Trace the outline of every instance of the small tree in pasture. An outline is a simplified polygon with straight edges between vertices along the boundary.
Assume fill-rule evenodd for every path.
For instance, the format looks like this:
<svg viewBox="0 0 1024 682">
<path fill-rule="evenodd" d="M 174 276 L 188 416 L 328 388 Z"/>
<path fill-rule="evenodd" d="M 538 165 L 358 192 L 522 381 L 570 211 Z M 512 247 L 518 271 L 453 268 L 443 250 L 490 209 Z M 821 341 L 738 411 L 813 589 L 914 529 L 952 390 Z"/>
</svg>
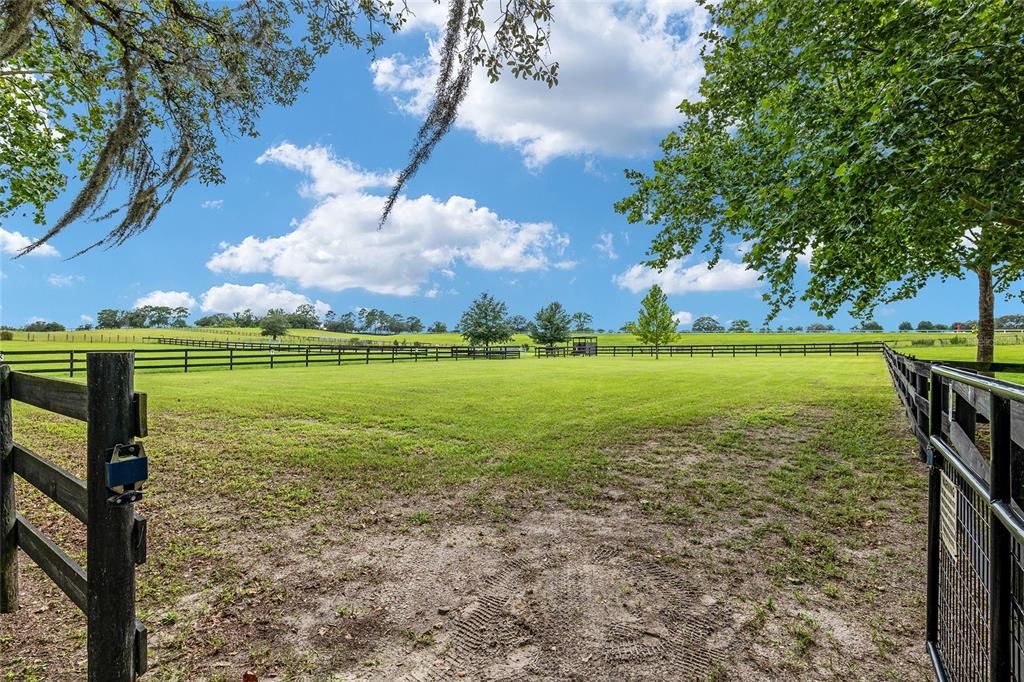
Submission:
<svg viewBox="0 0 1024 682">
<path fill-rule="evenodd" d="M 549 304 L 538 311 L 530 328 L 530 337 L 537 345 L 550 345 L 568 340 L 571 332 L 571 318 L 567 312 L 560 303 L 556 301 Z"/>
<path fill-rule="evenodd" d="M 742 319 L 732 321 L 730 326 L 729 331 L 735 333 L 739 333 L 748 332 L 752 331 L 751 326 L 748 320 Z"/>
<path fill-rule="evenodd" d="M 462 336 L 472 345 L 483 345 L 487 346 L 494 343 L 502 343 L 511 341 L 513 333 L 508 318 L 508 312 L 506 304 L 496 299 L 488 293 L 482 293 L 462 315 L 459 325 Z"/>
<path fill-rule="evenodd" d="M 279 310 L 270 310 L 260 321 L 261 335 L 266 336 L 270 336 L 275 340 L 280 336 L 285 334 L 289 331 L 288 319 L 284 312 Z"/>
<path fill-rule="evenodd" d="M 719 333 L 725 331 L 724 327 L 715 319 L 710 316 L 701 316 L 694 321 L 692 325 L 692 331 L 699 333 Z M 782 331 L 781 327 L 778 331 Z"/>
<path fill-rule="evenodd" d="M 673 341 L 678 338 L 677 327 L 673 312 L 667 301 L 667 297 L 658 285 L 653 285 L 642 301 L 637 321 L 633 326 L 634 333 L 644 345 L 653 345 L 655 349 L 655 357 L 659 358 L 659 348 Z"/>
</svg>

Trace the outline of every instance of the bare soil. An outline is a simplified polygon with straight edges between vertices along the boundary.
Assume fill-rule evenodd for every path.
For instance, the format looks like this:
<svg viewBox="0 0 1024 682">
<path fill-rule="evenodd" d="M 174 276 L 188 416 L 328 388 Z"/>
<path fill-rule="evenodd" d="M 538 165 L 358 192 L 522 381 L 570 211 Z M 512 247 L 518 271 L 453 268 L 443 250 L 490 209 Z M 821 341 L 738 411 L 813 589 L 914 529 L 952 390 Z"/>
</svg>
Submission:
<svg viewBox="0 0 1024 682">
<path fill-rule="evenodd" d="M 633 443 L 616 445 L 609 483 L 584 498 L 552 491 L 486 490 L 486 513 L 465 489 L 423 498 L 389 495 L 347 514 L 316 506 L 281 520 L 229 513 L 231 501 L 203 499 L 188 485 L 150 512 L 153 537 L 140 600 L 151 631 L 149 680 L 240 680 L 247 670 L 264 680 L 494 681 L 928 680 L 923 644 L 924 496 L 914 481 L 926 473 L 908 464 L 909 493 L 863 500 L 870 511 L 841 528 L 781 495 L 768 484 L 802 453 L 828 458 L 828 440 L 819 438 L 829 413 L 809 410 L 780 422 L 707 423 L 685 430 L 639 434 Z M 85 678 L 84 619 L 38 570 L 22 557 L 22 610 L 0 618 L 0 676 L 6 680 L 72 680 Z M 73 544 L 81 531 L 51 526 L 48 531 Z M 202 525 L 188 509 L 201 505 L 216 511 Z M 901 418 L 896 409 L 887 427 L 903 439 Z M 35 514 L 45 520 L 55 511 L 36 504 Z"/>
</svg>

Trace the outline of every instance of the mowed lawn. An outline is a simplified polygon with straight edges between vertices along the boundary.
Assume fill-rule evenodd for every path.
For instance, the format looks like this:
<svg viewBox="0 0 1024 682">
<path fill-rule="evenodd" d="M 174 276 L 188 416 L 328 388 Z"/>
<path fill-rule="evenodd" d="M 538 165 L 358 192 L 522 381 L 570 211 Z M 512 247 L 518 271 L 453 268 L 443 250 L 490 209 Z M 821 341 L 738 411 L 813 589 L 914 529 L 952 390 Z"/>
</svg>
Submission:
<svg viewBox="0 0 1024 682">
<path fill-rule="evenodd" d="M 139 611 L 150 629 L 151 680 L 238 679 L 248 669 L 267 679 L 807 679 L 927 679 L 922 647 L 926 479 L 880 357 L 750 358 L 556 358 L 137 375 L 135 386 L 149 396 L 150 487 L 139 511 L 150 519 L 149 561 L 139 572 Z M 0 620 L 0 667 L 9 680 L 70 679 L 83 674 L 85 620 L 23 559 L 23 610 Z M 15 438 L 83 475 L 85 426 L 23 406 L 15 406 Z M 84 529 L 21 483 L 19 506 L 80 559 Z"/>
</svg>

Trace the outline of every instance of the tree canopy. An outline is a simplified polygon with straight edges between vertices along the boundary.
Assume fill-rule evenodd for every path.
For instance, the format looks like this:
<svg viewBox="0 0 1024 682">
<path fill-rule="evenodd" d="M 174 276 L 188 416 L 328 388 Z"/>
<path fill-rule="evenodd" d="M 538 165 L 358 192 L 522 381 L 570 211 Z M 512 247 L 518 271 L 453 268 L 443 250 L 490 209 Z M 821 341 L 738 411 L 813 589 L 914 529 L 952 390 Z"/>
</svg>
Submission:
<svg viewBox="0 0 1024 682">
<path fill-rule="evenodd" d="M 512 338 L 513 332 L 508 319 L 508 310 L 506 304 L 496 299 L 488 293 L 483 293 L 471 303 L 469 308 L 463 313 L 459 325 L 459 330 L 464 338 L 472 345 L 486 345 L 509 342 Z"/>
<path fill-rule="evenodd" d="M 529 335 L 536 344 L 545 346 L 568 341 L 571 334 L 572 319 L 561 303 L 556 301 L 542 308 L 535 314 L 534 321 L 531 325 Z"/>
<path fill-rule="evenodd" d="M 674 318 L 674 314 L 667 301 L 667 297 L 658 285 L 652 285 L 642 301 L 637 320 L 633 326 L 633 332 L 641 342 L 647 345 L 653 345 L 655 349 L 655 357 L 659 356 L 658 350 L 662 346 L 670 343 L 678 338 L 677 329 L 678 325 Z"/>
<path fill-rule="evenodd" d="M 284 311 L 279 309 L 272 309 L 258 322 L 261 329 L 261 335 L 266 336 L 270 336 L 275 340 L 289 331 L 288 318 Z"/>
<path fill-rule="evenodd" d="M 288 105 L 295 101 L 319 59 L 336 45 L 375 50 L 389 33 L 401 30 L 412 12 L 406 4 L 382 0 L 248 0 L 225 4 L 194 0 L 141 0 L 129 3 L 106 0 L 2 0 L 0 22 L 0 140 L 0 220 L 21 212 L 49 229 L 25 251 L 36 248 L 80 218 L 116 219 L 105 236 L 90 246 L 119 244 L 149 227 L 178 189 L 195 177 L 205 184 L 224 182 L 218 145 L 222 137 L 256 136 L 259 116 L 268 104 Z M 434 99 L 387 205 L 385 217 L 401 190 L 452 125 L 470 82 L 474 65 L 483 65 L 493 82 L 507 69 L 517 78 L 531 78 L 555 85 L 559 65 L 545 63 L 552 0 L 513 0 L 499 5 L 496 21 L 485 21 L 484 0 L 450 0 Z M 46 207 L 68 187 L 67 168 L 76 170 L 82 185 L 64 213 L 54 221 L 46 218 Z"/>
<path fill-rule="evenodd" d="M 692 323 L 691 330 L 697 333 L 713 333 L 724 332 L 725 328 L 714 318 L 710 316 L 700 316 Z"/>
<path fill-rule="evenodd" d="M 750 244 L 741 259 L 770 285 L 763 296 L 770 306 L 769 319 L 795 302 L 797 263 L 810 254 L 810 280 L 801 294 L 814 310 L 830 317 L 848 304 L 855 316 L 866 320 L 878 304 L 913 297 L 931 277 L 960 278 L 973 271 L 979 279 L 979 360 L 991 359 L 992 292 L 1008 292 L 1024 272 L 1024 130 L 1020 117 L 1024 96 L 1024 14 L 1015 2 L 962 3 L 955 0 L 877 4 L 846 0 L 822 4 L 811 0 L 724 0 L 706 4 L 711 18 L 699 99 L 680 104 L 685 123 L 665 138 L 651 174 L 627 172 L 635 192 L 616 205 L 632 221 L 662 226 L 651 247 L 652 265 L 661 268 L 703 246 L 713 265 L 737 238 Z"/>
</svg>

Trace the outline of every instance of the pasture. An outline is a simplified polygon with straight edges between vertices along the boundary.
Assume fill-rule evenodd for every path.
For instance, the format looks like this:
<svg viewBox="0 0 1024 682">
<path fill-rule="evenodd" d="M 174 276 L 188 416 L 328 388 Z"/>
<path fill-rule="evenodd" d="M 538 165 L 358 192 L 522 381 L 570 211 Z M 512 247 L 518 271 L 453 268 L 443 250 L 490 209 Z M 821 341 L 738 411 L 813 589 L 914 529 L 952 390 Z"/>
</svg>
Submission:
<svg viewBox="0 0 1024 682">
<path fill-rule="evenodd" d="M 168 337 L 231 341 L 267 341 L 258 328 L 148 328 L 53 332 L 13 332 L 13 341 L 4 341 L 1 346 L 8 350 L 36 348 L 43 344 L 64 348 L 148 347 L 156 344 L 145 341 L 149 337 Z M 845 343 L 859 341 L 886 341 L 898 348 L 911 348 L 914 341 L 933 341 L 940 345 L 947 344 L 958 335 L 951 332 L 884 332 L 761 333 L 681 333 L 678 343 L 684 345 L 780 343 Z M 303 341 L 348 343 L 354 339 L 375 344 L 414 343 L 449 345 L 461 345 L 466 342 L 457 332 L 385 335 L 337 333 L 311 329 L 291 329 L 283 340 L 294 343 Z M 596 334 L 600 345 L 629 345 L 641 343 L 634 335 L 621 333 Z M 1004 331 L 996 334 L 996 345 L 1015 346 L 1024 344 L 1024 331 Z M 533 344 L 527 334 L 515 334 L 513 344 Z M 958 334 L 967 340 L 967 345 L 973 347 L 975 340 L 973 334 Z"/>
<path fill-rule="evenodd" d="M 248 669 L 263 679 L 426 680 L 466 679 L 711 680 L 929 679 L 922 645 L 926 478 L 880 357 L 766 358 L 583 358 L 337 367 L 136 375 L 136 388 L 149 393 L 151 481 L 139 511 L 149 518 L 149 561 L 139 569 L 139 611 L 150 632 L 150 680 L 236 680 Z M 76 679 L 84 668 L 84 619 L 35 567 L 23 560 L 23 609 L 0 621 L 0 668 L 10 680 Z M 82 474 L 84 425 L 18 405 L 14 425 L 17 439 Z M 19 487 L 19 508 L 74 555 L 82 555 L 83 528 L 26 487 Z"/>
</svg>

